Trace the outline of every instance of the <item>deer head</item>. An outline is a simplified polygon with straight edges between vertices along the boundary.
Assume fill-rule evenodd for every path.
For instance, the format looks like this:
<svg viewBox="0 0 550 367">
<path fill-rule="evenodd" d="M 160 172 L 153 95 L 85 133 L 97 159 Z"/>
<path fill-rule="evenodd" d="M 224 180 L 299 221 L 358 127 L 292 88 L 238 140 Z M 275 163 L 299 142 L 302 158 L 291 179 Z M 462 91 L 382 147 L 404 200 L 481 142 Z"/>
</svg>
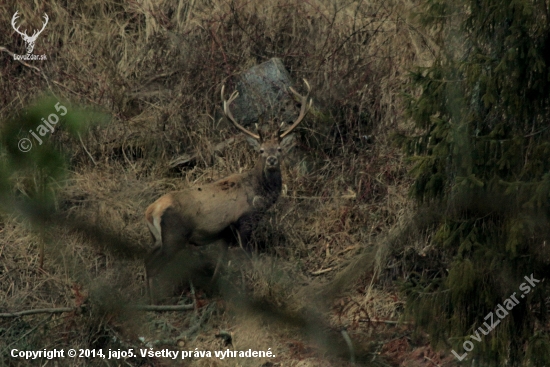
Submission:
<svg viewBox="0 0 550 367">
<path fill-rule="evenodd" d="M 25 29 L 23 33 L 19 31 L 19 27 L 18 26 L 17 28 L 15 23 L 18 16 L 18 11 L 16 11 L 12 18 L 11 24 L 15 31 L 22 36 L 25 43 L 26 43 L 27 53 L 28 54 L 32 53 L 37 38 L 42 32 L 47 24 L 49 19 L 46 13 L 44 15 L 45 23 L 44 21 L 43 27 L 39 31 L 35 30 L 32 36 L 28 36 Z"/>
<path fill-rule="evenodd" d="M 307 94 L 303 97 L 291 87 L 288 88 L 292 94 L 297 97 L 301 104 L 300 113 L 296 120 L 284 131 L 281 130 L 284 124 L 281 124 L 280 130 L 266 139 L 256 123 L 256 129 L 257 133 L 253 133 L 238 123 L 232 114 L 230 109 L 230 105 L 239 95 L 238 91 L 234 91 L 230 96 L 228 100 L 225 100 L 224 95 L 225 86 L 222 86 L 221 92 L 223 104 L 223 110 L 226 117 L 240 130 L 247 135 L 247 140 L 260 155 L 257 167 L 259 167 L 267 175 L 270 173 L 280 172 L 280 159 L 283 153 L 289 149 L 293 137 L 290 134 L 301 122 L 309 110 L 312 104 L 312 100 L 308 100 L 311 88 L 308 82 L 304 79 L 307 90 Z"/>
</svg>

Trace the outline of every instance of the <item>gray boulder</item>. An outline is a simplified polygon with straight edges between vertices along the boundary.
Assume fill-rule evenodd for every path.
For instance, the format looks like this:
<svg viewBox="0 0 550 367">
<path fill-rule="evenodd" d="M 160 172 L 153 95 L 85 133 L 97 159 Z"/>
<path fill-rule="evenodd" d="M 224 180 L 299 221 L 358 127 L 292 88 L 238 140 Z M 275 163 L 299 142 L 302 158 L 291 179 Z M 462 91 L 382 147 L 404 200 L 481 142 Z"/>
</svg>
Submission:
<svg viewBox="0 0 550 367">
<path fill-rule="evenodd" d="M 299 111 L 297 104 L 292 94 L 288 91 L 288 87 L 293 86 L 296 90 L 300 89 L 295 87 L 289 73 L 285 68 L 281 60 L 277 58 L 273 58 L 261 64 L 254 66 L 238 77 L 236 84 L 236 88 L 239 93 L 239 97 L 231 104 L 231 110 L 237 121 L 250 130 L 254 132 L 254 124 L 257 123 L 264 129 L 268 129 L 272 131 L 278 127 L 282 122 L 290 123 L 297 117 Z"/>
</svg>

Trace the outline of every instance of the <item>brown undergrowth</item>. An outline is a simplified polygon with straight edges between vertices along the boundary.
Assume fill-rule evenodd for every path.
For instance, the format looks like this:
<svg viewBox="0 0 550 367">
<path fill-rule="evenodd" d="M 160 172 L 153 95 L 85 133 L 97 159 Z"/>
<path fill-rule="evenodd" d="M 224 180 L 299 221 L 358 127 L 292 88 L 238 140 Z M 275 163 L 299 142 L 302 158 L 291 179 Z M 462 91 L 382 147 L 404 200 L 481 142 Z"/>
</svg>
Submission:
<svg viewBox="0 0 550 367">
<path fill-rule="evenodd" d="M 72 138 L 60 125 L 55 133 L 45 137 L 66 154 L 69 173 L 55 190 L 56 217 L 46 229 L 38 230 L 23 216 L 8 212 L 0 218 L 0 313 L 29 309 L 86 306 L 70 312 L 0 319 L 0 347 L 3 365 L 23 365 L 27 362 L 6 356 L 10 350 L 74 349 L 135 350 L 151 348 L 177 350 L 272 350 L 275 358 L 192 358 L 182 363 L 192 366 L 347 366 L 351 358 L 342 327 L 355 343 L 352 352 L 359 363 L 393 364 L 400 359 L 385 359 L 379 353 L 388 342 L 407 339 L 407 328 L 384 322 L 399 319 L 402 303 L 392 282 L 379 283 L 385 239 L 408 211 L 406 164 L 390 140 L 391 131 L 405 126 L 399 94 L 406 90 L 406 71 L 415 65 L 427 65 L 433 57 L 428 38 L 417 29 L 410 17 L 417 3 L 406 1 L 237 1 L 221 0 L 113 2 L 8 2 L 0 17 L 6 29 L 0 35 L 0 45 L 12 52 L 23 53 L 25 43 L 9 26 L 11 16 L 18 9 L 23 28 L 36 29 L 45 11 L 51 20 L 37 40 L 34 53 L 47 54 L 47 61 L 27 62 L 40 70 L 13 60 L 6 50 L 1 54 L 0 121 L 10 119 L 45 94 L 63 102 L 92 106 L 113 116 L 107 126 L 93 127 L 79 139 Z M 186 286 L 181 288 L 180 301 L 195 304 L 193 312 L 141 312 L 127 306 L 145 303 L 143 257 L 152 244 L 143 219 L 144 209 L 163 193 L 214 180 L 253 167 L 254 153 L 241 139 L 220 153 L 210 153 L 215 145 L 239 134 L 222 117 L 219 93 L 222 83 L 233 89 L 235 77 L 252 66 L 274 57 L 280 57 L 296 82 L 305 77 L 312 84 L 315 110 L 299 129 L 298 143 L 284 164 L 284 194 L 255 231 L 253 241 L 260 250 L 244 254 L 239 249 L 231 250 L 232 262 L 214 290 Z M 110 365 L 157 366 L 178 364 L 166 358 L 136 356 L 125 360 L 109 360 Z M 24 195 L 33 181 L 31 176 L 14 176 L 13 195 Z M 200 153 L 192 163 L 171 168 L 170 161 L 190 152 Z M 63 359 L 62 365 L 104 365 L 101 359 Z M 46 247 L 42 269 L 39 248 Z M 217 335 L 232 335 L 231 344 Z"/>
</svg>

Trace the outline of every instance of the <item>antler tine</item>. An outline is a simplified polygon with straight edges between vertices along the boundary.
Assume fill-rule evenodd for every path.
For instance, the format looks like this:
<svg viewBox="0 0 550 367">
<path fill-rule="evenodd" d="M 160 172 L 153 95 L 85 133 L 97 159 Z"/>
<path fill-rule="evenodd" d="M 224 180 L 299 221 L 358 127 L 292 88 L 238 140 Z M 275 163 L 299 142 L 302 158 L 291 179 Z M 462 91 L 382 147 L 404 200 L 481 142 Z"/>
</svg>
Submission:
<svg viewBox="0 0 550 367">
<path fill-rule="evenodd" d="M 258 123 L 256 123 L 255 126 L 257 132 L 259 137 L 260 137 L 259 141 L 264 141 L 264 135 L 263 135 Z"/>
<path fill-rule="evenodd" d="M 224 95 L 225 85 L 223 85 L 221 91 L 221 95 L 223 103 L 223 109 L 224 113 L 229 120 L 240 130 L 244 133 L 257 140 L 261 141 L 260 135 L 252 133 L 237 122 L 234 118 L 229 108 L 230 104 L 237 98 L 239 94 L 236 89 L 230 96 L 228 100 L 224 100 Z"/>
<path fill-rule="evenodd" d="M 298 117 L 294 122 L 285 132 L 280 135 L 280 139 L 282 139 L 295 129 L 298 125 L 303 119 L 311 107 L 312 105 L 312 99 L 310 99 L 308 104 L 308 98 L 311 91 L 311 88 L 309 84 L 306 79 L 303 79 L 307 89 L 307 93 L 304 97 L 297 92 L 290 86 L 289 89 L 296 97 L 300 99 L 301 104 L 301 108 L 300 113 Z"/>
</svg>

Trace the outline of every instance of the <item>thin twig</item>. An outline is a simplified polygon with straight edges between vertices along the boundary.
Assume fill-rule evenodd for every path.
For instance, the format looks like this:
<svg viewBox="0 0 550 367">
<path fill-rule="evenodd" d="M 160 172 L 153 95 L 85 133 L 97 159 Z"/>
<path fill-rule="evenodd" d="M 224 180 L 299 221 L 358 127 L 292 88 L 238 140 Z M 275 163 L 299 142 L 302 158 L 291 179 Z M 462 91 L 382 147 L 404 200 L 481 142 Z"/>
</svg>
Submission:
<svg viewBox="0 0 550 367">
<path fill-rule="evenodd" d="M 141 311 L 153 311 L 157 312 L 170 311 L 174 311 L 193 310 L 194 308 L 194 304 L 186 304 L 182 305 L 135 305 L 130 307 L 130 308 Z"/>
<path fill-rule="evenodd" d="M 290 196 L 290 195 L 286 197 L 288 197 L 294 199 L 312 200 L 331 199 L 356 199 L 356 196 L 354 195 L 331 196 Z"/>
<path fill-rule="evenodd" d="M 80 135 L 80 133 L 78 133 L 78 136 L 82 146 L 85 151 L 90 158 L 94 165 L 95 166 L 97 166 L 97 164 L 93 157 L 84 144 L 84 143 Z"/>
<path fill-rule="evenodd" d="M 50 313 L 48 314 L 62 313 L 76 311 L 86 307 L 86 305 L 83 305 L 79 307 L 70 307 L 50 308 L 40 309 L 26 310 L 9 313 L 0 313 L 0 318 L 11 318 L 31 315 L 36 314 Z M 131 309 L 141 311 L 153 311 L 157 312 L 168 311 L 177 311 L 190 310 L 194 309 L 194 304 L 186 304 L 184 305 L 133 305 L 128 307 Z"/>
<path fill-rule="evenodd" d="M 398 321 L 388 320 L 366 319 L 359 319 L 359 322 L 377 323 L 394 324 L 412 325 L 414 323 L 410 322 L 402 321 L 403 322 Z"/>
<path fill-rule="evenodd" d="M 10 313 L 0 313 L 0 318 L 7 318 L 25 316 L 36 314 L 49 313 L 51 314 L 58 313 L 70 312 L 75 310 L 79 308 L 62 307 L 64 308 L 49 308 L 41 309 L 27 310 Z"/>
<path fill-rule="evenodd" d="M 312 276 L 319 275 L 329 272 L 335 269 L 333 268 L 335 267 L 329 267 L 331 268 L 322 269 L 315 271 L 314 271 L 310 273 Z"/>
</svg>

